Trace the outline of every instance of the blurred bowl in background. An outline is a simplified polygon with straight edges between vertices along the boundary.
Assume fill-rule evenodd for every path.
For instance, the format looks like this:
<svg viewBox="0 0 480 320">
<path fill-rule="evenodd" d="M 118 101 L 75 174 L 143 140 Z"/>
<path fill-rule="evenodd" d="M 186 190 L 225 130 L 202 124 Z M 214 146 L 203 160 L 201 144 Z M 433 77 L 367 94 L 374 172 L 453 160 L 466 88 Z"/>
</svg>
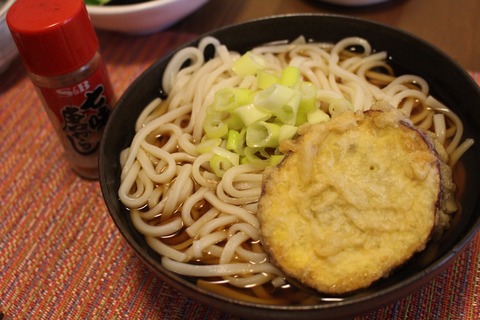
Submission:
<svg viewBox="0 0 480 320">
<path fill-rule="evenodd" d="M 154 33 L 167 28 L 176 22 L 182 19 L 206 3 L 209 0 L 153 0 L 151 1 L 146 1 L 135 4 L 119 5 L 109 5 L 103 6 L 87 5 L 88 12 L 95 27 L 101 29 L 137 35 Z"/>
<path fill-rule="evenodd" d="M 10 32 L 6 22 L 6 15 L 8 10 L 15 0 L 9 0 L 5 1 L 0 1 L 0 74 L 7 69 L 13 59 L 17 56 L 18 52 Z"/>
</svg>

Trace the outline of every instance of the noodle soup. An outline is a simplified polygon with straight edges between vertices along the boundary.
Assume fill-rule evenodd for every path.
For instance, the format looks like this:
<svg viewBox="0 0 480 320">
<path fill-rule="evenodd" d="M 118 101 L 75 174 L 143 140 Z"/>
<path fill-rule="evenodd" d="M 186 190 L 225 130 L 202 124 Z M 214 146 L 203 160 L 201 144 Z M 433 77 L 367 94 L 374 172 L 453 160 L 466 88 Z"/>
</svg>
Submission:
<svg viewBox="0 0 480 320">
<path fill-rule="evenodd" d="M 136 121 L 136 133 L 130 146 L 122 152 L 120 161 L 122 170 L 118 195 L 123 204 L 128 208 L 133 225 L 145 238 L 148 245 L 160 255 L 163 268 L 195 280 L 198 286 L 227 297 L 262 304 L 300 305 L 317 303 L 330 298 L 297 289 L 269 259 L 262 245 L 256 213 L 264 169 L 281 161 L 282 155 L 274 143 L 266 142 L 264 135 L 248 145 L 248 134 L 243 129 L 263 120 L 260 135 L 269 130 L 271 123 L 278 124 L 288 138 L 294 137 L 296 128 L 306 122 L 327 121 L 333 114 L 344 110 L 365 111 L 379 101 L 385 102 L 409 116 L 413 124 L 435 134 L 445 147 L 449 155 L 449 165 L 454 167 L 462 155 L 473 143 L 472 139 L 463 140 L 463 125 L 458 116 L 430 94 L 429 84 L 421 77 L 409 74 L 397 76 L 388 61 L 388 52 L 374 50 L 366 39 L 350 36 L 334 43 L 314 43 L 300 36 L 294 42 L 260 46 L 242 54 L 231 50 L 214 37 L 204 37 L 196 47 L 186 47 L 173 56 L 163 74 L 164 99 L 156 98 L 147 105 Z M 292 82 L 288 75 L 282 78 L 288 72 L 298 73 L 292 95 L 298 97 L 299 105 L 309 99 L 309 106 L 271 111 L 270 116 L 261 114 L 265 108 L 256 110 L 243 94 L 258 97 L 269 94 L 266 99 L 277 99 L 270 94 L 281 90 L 284 83 Z M 233 100 L 243 101 L 231 110 L 218 101 Z M 230 133 L 244 136 L 231 147 Z M 214 56 L 205 61 L 205 51 L 214 48 Z M 224 133 L 216 134 L 226 122 L 232 124 Z M 233 88 L 242 89 L 241 93 L 228 91 Z M 249 119 L 255 113 L 261 113 L 259 118 Z M 211 106 L 220 103 L 215 112 Z M 255 71 L 247 71 L 251 63 Z M 288 93 L 278 92 L 283 98 Z M 237 111 L 245 106 L 246 112 Z"/>
</svg>

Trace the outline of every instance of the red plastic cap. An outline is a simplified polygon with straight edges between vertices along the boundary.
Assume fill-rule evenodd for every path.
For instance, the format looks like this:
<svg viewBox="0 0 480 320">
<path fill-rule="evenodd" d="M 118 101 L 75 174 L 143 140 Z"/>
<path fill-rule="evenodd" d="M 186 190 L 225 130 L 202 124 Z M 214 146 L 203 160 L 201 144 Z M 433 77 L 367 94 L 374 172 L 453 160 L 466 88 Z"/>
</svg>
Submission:
<svg viewBox="0 0 480 320">
<path fill-rule="evenodd" d="M 98 49 L 98 41 L 83 0 L 17 0 L 11 7 L 7 14 L 7 23 L 20 54 L 28 71 L 41 76 L 54 76 L 69 73 L 86 64 L 94 55 Z"/>
</svg>

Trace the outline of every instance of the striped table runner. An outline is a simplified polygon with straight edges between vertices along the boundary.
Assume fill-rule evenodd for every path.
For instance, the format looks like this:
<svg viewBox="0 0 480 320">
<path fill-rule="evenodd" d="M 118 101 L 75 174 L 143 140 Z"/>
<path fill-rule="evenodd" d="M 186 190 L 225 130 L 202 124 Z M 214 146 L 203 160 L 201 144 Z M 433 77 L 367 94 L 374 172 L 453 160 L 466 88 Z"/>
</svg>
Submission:
<svg viewBox="0 0 480 320">
<path fill-rule="evenodd" d="M 60 145 L 30 81 L 27 77 L 19 59 L 16 59 L 8 70 L 0 76 L 0 310 L 5 319 L 235 319 L 230 316 L 190 299 L 167 285 L 146 268 L 124 241 L 111 220 L 102 199 L 99 183 L 82 180 L 69 170 Z M 397 302 L 356 319 L 480 319 L 480 238 L 479 234 L 455 263 L 427 285 Z M 140 73 L 161 55 L 193 38 L 190 34 L 163 32 L 148 36 L 137 37 L 101 32 L 99 36 L 104 57 L 117 93 L 121 93 Z M 471 74 L 479 82 L 479 73 Z"/>
</svg>

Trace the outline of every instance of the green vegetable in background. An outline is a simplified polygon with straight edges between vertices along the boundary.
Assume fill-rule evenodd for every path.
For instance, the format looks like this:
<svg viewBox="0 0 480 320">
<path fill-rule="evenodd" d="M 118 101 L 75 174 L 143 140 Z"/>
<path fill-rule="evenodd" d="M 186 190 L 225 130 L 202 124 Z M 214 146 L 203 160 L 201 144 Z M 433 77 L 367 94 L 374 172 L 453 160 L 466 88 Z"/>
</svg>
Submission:
<svg viewBox="0 0 480 320">
<path fill-rule="evenodd" d="M 90 5 L 103 5 L 111 1 L 112 0 L 84 0 L 85 4 Z"/>
</svg>

